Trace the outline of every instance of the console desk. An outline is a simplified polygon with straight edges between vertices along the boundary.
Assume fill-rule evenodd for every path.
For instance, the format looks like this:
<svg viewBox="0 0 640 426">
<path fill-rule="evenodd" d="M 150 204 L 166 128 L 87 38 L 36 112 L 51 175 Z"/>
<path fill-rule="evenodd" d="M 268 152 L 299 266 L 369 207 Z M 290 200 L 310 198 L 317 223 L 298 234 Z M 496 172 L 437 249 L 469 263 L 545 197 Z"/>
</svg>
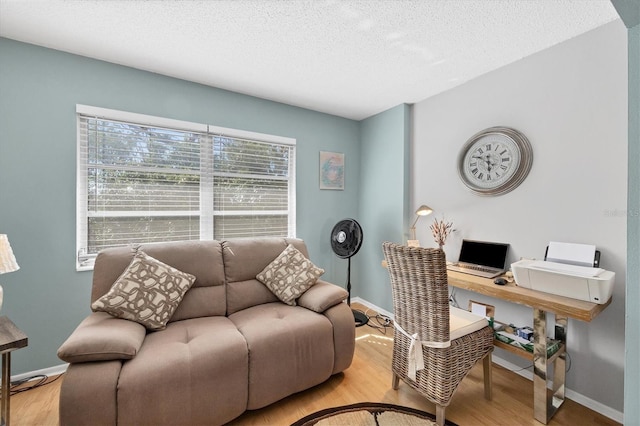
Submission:
<svg viewBox="0 0 640 426">
<path fill-rule="evenodd" d="M 565 392 L 566 337 L 569 318 L 590 322 L 611 303 L 611 298 L 604 304 L 598 304 L 550 294 L 517 286 L 513 282 L 502 286 L 494 284 L 493 280 L 453 271 L 448 271 L 448 284 L 453 287 L 470 291 L 533 308 L 533 332 L 534 345 L 533 354 L 497 340 L 494 341 L 495 345 L 516 354 L 532 360 L 534 364 L 534 374 L 533 378 L 534 392 L 534 419 L 546 425 L 565 400 Z M 547 329 L 553 327 L 555 337 L 560 343 L 560 348 L 551 356 L 547 356 Z M 548 366 L 553 363 L 552 393 L 547 392 Z M 547 313 L 555 314 L 555 324 L 547 324 Z"/>
<path fill-rule="evenodd" d="M 0 352 L 2 360 L 1 395 L 0 425 L 5 426 L 10 426 L 10 390 L 11 384 L 10 380 L 11 372 L 11 352 L 27 346 L 28 342 L 28 338 L 10 319 L 5 316 L 0 316 Z"/>
</svg>

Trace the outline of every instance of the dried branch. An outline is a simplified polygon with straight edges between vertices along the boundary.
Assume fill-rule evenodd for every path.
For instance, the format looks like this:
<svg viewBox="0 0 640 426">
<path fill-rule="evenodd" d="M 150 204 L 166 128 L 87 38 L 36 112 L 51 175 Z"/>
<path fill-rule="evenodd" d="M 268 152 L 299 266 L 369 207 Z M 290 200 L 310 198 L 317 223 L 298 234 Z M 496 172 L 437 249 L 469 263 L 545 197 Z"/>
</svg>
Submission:
<svg viewBox="0 0 640 426">
<path fill-rule="evenodd" d="M 438 245 L 441 249 L 445 243 L 447 238 L 452 231 L 453 223 L 451 222 L 445 222 L 444 217 L 440 220 L 436 218 L 433 223 L 430 227 L 434 240 Z"/>
</svg>

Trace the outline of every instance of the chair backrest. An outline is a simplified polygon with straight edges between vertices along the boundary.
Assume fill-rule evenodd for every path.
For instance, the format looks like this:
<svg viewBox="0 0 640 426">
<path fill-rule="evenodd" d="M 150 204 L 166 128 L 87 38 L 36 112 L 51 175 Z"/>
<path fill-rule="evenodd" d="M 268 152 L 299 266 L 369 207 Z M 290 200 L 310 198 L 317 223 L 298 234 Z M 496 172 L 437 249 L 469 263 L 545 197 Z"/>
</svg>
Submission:
<svg viewBox="0 0 640 426">
<path fill-rule="evenodd" d="M 384 242 L 383 249 L 390 277 L 393 294 L 394 320 L 397 324 L 410 334 L 418 333 L 420 339 L 424 341 L 439 342 L 449 342 L 449 296 L 445 253 L 440 249 L 402 246 L 394 243 Z"/>
</svg>

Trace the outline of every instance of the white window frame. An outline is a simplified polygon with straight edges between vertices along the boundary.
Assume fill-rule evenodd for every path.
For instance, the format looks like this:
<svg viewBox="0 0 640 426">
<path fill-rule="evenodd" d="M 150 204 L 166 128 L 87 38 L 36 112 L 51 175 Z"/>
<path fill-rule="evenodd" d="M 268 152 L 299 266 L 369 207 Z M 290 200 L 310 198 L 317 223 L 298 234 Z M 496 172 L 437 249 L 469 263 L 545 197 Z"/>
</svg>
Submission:
<svg viewBox="0 0 640 426">
<path fill-rule="evenodd" d="M 77 177 L 76 200 L 76 271 L 92 270 L 96 254 L 86 254 L 83 249 L 88 246 L 88 179 L 86 153 L 82 149 L 80 117 L 86 116 L 140 125 L 206 134 L 208 140 L 201 145 L 201 169 L 209 167 L 210 173 L 201 173 L 200 194 L 200 240 L 212 240 L 214 235 L 214 215 L 227 215 L 256 214 L 256 212 L 237 211 L 232 213 L 218 211 L 214 205 L 214 195 L 213 144 L 213 138 L 217 136 L 261 142 L 289 145 L 294 147 L 289 163 L 288 190 L 288 208 L 286 212 L 288 219 L 288 237 L 296 237 L 296 204 L 295 151 L 296 139 L 287 137 L 266 134 L 192 122 L 78 104 L 76 108 L 77 124 Z M 284 213 L 271 211 L 260 211 L 261 214 Z"/>
</svg>

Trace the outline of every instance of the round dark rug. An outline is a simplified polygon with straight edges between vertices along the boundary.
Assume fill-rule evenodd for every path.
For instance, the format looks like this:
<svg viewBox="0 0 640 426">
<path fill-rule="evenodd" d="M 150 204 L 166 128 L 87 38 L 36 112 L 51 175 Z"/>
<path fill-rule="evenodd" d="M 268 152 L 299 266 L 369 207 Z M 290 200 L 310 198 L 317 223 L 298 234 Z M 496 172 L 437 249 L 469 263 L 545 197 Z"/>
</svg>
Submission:
<svg viewBox="0 0 640 426">
<path fill-rule="evenodd" d="M 359 403 L 355 404 L 321 410 L 305 417 L 295 422 L 291 426 L 335 426 L 339 425 L 362 426 L 428 426 L 435 425 L 435 415 L 422 411 L 408 407 L 382 403 Z M 446 426 L 458 426 L 453 422 L 445 421 Z"/>
</svg>

